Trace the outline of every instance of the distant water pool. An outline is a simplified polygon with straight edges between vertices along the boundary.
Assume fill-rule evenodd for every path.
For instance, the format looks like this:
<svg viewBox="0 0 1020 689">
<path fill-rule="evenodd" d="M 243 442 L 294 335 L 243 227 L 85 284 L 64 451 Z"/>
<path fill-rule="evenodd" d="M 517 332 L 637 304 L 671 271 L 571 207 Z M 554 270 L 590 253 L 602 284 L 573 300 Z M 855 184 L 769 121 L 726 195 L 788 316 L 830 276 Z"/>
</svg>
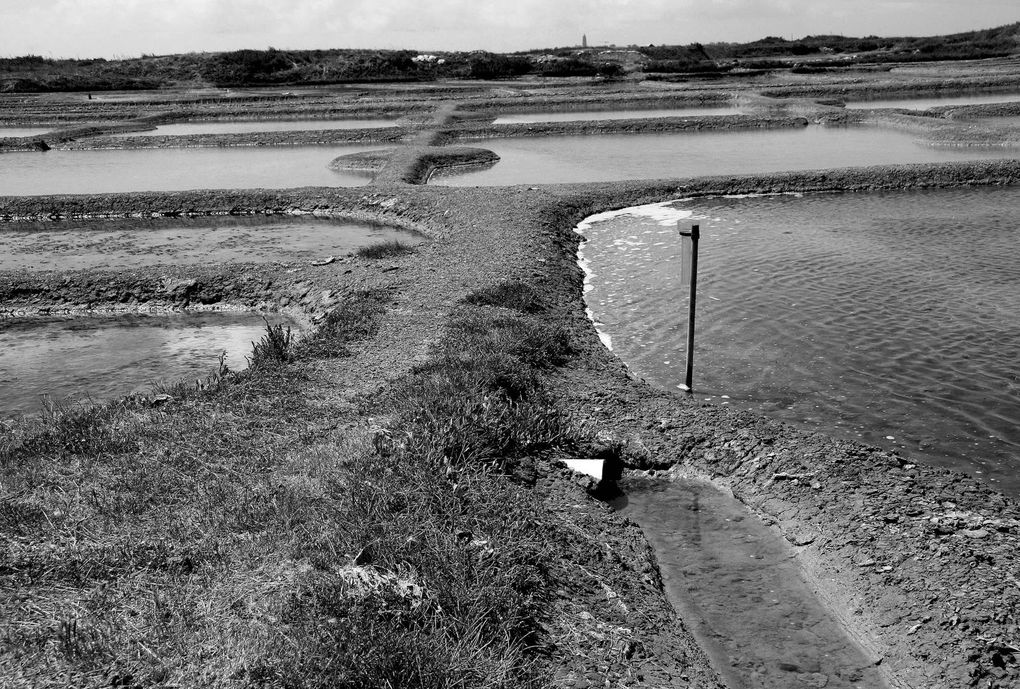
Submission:
<svg viewBox="0 0 1020 689">
<path fill-rule="evenodd" d="M 282 121 L 282 120 L 195 122 L 186 122 L 158 125 L 154 130 L 120 133 L 113 136 L 144 136 L 221 134 L 291 131 L 378 128 L 395 126 L 396 121 L 391 119 L 371 118 L 357 119 L 329 120 L 323 119 Z"/>
<path fill-rule="evenodd" d="M 489 169 L 435 174 L 429 183 L 448 186 L 487 186 L 544 183 L 596 182 L 637 179 L 676 178 L 731 174 L 748 174 L 854 166 L 1020 157 L 1020 150 L 997 147 L 992 149 L 954 147 L 938 148 L 916 143 L 910 134 L 872 127 L 844 128 L 810 126 L 792 129 L 711 131 L 695 133 L 533 137 L 483 140 L 471 145 L 491 149 L 501 160 Z"/>
<path fill-rule="evenodd" d="M 984 477 L 1012 494 L 1020 494 L 1020 253 L 1020 186 L 957 190 L 700 199 L 633 208 L 588 219 L 583 225 L 583 258 L 591 272 L 587 301 L 600 330 L 634 373 L 663 388 L 674 389 L 683 381 L 686 339 L 686 288 L 679 283 L 676 223 L 700 223 L 702 235 L 694 377 L 695 397 L 767 413 L 806 429 L 839 435 Z"/>
<path fill-rule="evenodd" d="M 233 370 L 246 369 L 253 341 L 258 341 L 265 332 L 265 323 L 260 315 L 252 313 L 206 313 L 202 314 L 140 315 L 106 317 L 0 320 L 0 418 L 41 411 L 44 397 L 60 402 L 113 399 L 140 390 L 148 390 L 158 381 L 205 378 L 217 368 L 219 353 L 227 351 L 226 364 Z M 280 316 L 270 316 L 271 322 L 284 322 Z"/>
<path fill-rule="evenodd" d="M 29 137 L 41 135 L 53 130 L 55 127 L 37 128 L 39 127 L 0 127 L 0 138 L 9 137 Z"/>
<path fill-rule="evenodd" d="M 280 146 L 276 147 L 227 147 L 115 150 L 52 150 L 44 152 L 20 152 L 0 155 L 0 195 L 37 195 L 145 191 L 173 191 L 201 189 L 293 188 L 307 186 L 359 186 L 367 183 L 371 176 L 352 172 L 330 170 L 327 165 L 338 156 L 381 148 L 376 146 Z"/>
<path fill-rule="evenodd" d="M 655 109 L 650 108 L 638 109 L 608 110 L 553 110 L 529 112 L 509 113 L 501 115 L 495 119 L 494 124 L 608 120 L 673 117 L 696 117 L 740 114 L 740 108 L 729 106 L 719 107 L 694 107 Z"/>
<path fill-rule="evenodd" d="M 954 96 L 886 99 L 846 102 L 846 108 L 855 109 L 898 108 L 916 110 L 925 110 L 933 107 L 946 106 L 958 106 L 1014 102 L 1020 100 L 1020 92 L 1015 93 L 985 94 L 975 94 Z"/>
<path fill-rule="evenodd" d="M 398 240 L 407 244 L 417 244 L 422 239 L 419 235 L 375 223 L 353 222 L 310 216 L 275 216 L 241 216 L 141 219 L 134 218 L 78 221 L 21 222 L 0 225 L 0 270 L 75 270 L 115 266 L 124 269 L 163 264 L 185 265 L 218 262 L 307 262 L 342 256 L 365 246 L 385 241 Z"/>
</svg>

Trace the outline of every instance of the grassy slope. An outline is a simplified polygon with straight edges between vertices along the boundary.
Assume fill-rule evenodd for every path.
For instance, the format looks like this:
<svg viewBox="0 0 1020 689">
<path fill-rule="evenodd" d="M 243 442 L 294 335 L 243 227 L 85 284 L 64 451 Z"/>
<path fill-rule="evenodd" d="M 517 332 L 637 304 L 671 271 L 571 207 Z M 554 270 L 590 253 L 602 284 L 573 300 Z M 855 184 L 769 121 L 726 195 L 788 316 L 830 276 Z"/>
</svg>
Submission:
<svg viewBox="0 0 1020 689">
<path fill-rule="evenodd" d="M 5 543 L 0 555 L 0 660 L 5 686 L 442 686 L 509 687 L 549 686 L 572 654 L 608 669 L 636 652 L 620 613 L 599 603 L 611 589 L 648 586 L 646 579 L 627 577 L 619 555 L 604 561 L 610 538 L 593 541 L 541 486 L 535 463 L 562 452 L 592 451 L 591 439 L 546 401 L 539 377 L 570 355 L 570 340 L 528 285 L 508 283 L 480 290 L 456 308 L 430 360 L 355 407 L 340 405 L 319 378 L 318 369 L 372 336 L 387 295 L 362 292 L 331 314 L 314 337 L 294 347 L 278 329 L 256 345 L 250 372 L 208 380 L 204 390 L 176 387 L 169 396 L 91 408 L 58 410 L 35 423 L 0 436 L 0 525 Z M 576 624 L 564 619 L 564 607 L 584 616 Z M 387 422 L 366 427 L 365 413 Z M 578 567 L 592 580 L 578 583 Z M 563 600 L 569 586 L 578 600 Z"/>
</svg>

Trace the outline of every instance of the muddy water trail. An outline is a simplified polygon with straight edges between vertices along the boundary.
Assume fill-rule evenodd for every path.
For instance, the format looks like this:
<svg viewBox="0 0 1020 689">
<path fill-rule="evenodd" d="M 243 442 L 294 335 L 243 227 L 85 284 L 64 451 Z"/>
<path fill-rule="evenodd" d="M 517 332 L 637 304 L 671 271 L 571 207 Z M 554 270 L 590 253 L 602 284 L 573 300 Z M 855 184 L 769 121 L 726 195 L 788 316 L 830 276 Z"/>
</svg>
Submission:
<svg viewBox="0 0 1020 689">
<path fill-rule="evenodd" d="M 809 687 L 878 689 L 887 686 L 873 660 L 845 631 L 814 594 L 796 562 L 791 546 L 755 517 L 742 504 L 704 480 L 651 481 L 631 479 L 620 485 L 624 493 L 613 506 L 638 524 L 655 550 L 667 594 L 732 689 L 783 689 Z"/>
</svg>

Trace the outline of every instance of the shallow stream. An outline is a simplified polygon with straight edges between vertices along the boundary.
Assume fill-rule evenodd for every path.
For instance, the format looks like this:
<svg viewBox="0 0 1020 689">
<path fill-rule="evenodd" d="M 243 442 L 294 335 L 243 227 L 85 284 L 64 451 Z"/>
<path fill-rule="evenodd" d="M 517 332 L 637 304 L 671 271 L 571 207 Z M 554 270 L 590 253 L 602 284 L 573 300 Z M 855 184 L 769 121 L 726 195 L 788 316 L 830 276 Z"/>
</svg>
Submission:
<svg viewBox="0 0 1020 689">
<path fill-rule="evenodd" d="M 883 99 L 864 101 L 846 101 L 846 108 L 853 109 L 897 108 L 915 110 L 925 110 L 933 107 L 946 106 L 961 106 L 985 104 L 1015 102 L 1020 99 L 1020 93 L 1007 93 L 993 94 L 979 93 L 953 96 L 937 97 Z"/>
<path fill-rule="evenodd" d="M 621 486 L 625 494 L 614 502 L 614 507 L 639 525 L 655 552 L 667 595 L 709 655 L 731 689 L 781 689 L 809 687 L 877 689 L 886 686 L 869 657 L 848 635 L 818 600 L 795 560 L 791 547 L 738 502 L 706 482 L 688 479 L 675 482 L 626 480 Z"/>
</svg>

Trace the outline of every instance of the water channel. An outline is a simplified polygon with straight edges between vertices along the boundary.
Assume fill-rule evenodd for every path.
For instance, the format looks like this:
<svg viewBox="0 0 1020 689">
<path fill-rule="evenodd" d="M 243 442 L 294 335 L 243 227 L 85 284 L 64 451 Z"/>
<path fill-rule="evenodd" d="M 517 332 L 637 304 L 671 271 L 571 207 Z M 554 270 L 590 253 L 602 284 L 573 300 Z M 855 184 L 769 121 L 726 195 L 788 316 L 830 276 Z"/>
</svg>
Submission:
<svg viewBox="0 0 1020 689">
<path fill-rule="evenodd" d="M 493 150 L 501 160 L 489 169 L 435 175 L 429 183 L 450 186 L 485 186 L 548 183 L 596 182 L 635 179 L 677 178 L 730 174 L 747 174 L 854 166 L 1020 157 L 1020 150 L 1000 147 L 987 148 L 935 147 L 918 143 L 910 134 L 873 127 L 843 128 L 810 126 L 794 129 L 713 131 L 695 133 L 533 137 L 513 139 L 488 139 L 471 144 Z"/>
<path fill-rule="evenodd" d="M 41 135 L 58 128 L 57 126 L 51 127 L 8 127 L 0 126 L 0 138 L 11 137 L 31 137 Z"/>
<path fill-rule="evenodd" d="M 308 186 L 359 186 L 369 182 L 371 175 L 328 169 L 329 163 L 338 156 L 381 148 L 379 146 L 348 145 L 342 146 L 217 147 L 114 150 L 52 150 L 44 152 L 19 152 L 0 155 L 0 196 L 13 195 L 85 194 L 111 192 L 150 191 L 176 191 L 198 189 L 294 188 Z"/>
<path fill-rule="evenodd" d="M 857 645 L 815 596 L 795 560 L 791 546 L 748 512 L 747 508 L 708 482 L 686 479 L 673 482 L 630 479 L 621 484 L 624 494 L 611 504 L 639 524 L 654 550 L 667 594 L 731 689 L 786 689 L 792 687 L 825 687 L 829 689 L 877 689 L 886 686 L 869 654 Z"/>
<path fill-rule="evenodd" d="M 697 398 L 756 410 L 806 428 L 897 450 L 908 457 L 969 472 L 1020 495 L 1020 311 L 1020 186 L 953 190 L 709 198 L 638 207 L 595 216 L 581 224 L 583 262 L 591 273 L 587 301 L 603 337 L 636 374 L 661 387 L 675 390 L 682 381 L 686 336 L 686 290 L 679 280 L 676 224 L 700 223 L 702 233 L 694 394 Z"/>
<path fill-rule="evenodd" d="M 251 356 L 252 342 L 261 339 L 266 326 L 259 313 L 215 313 L 0 320 L 0 418 L 41 411 L 44 397 L 60 403 L 118 398 L 138 390 L 151 391 L 154 382 L 203 379 L 217 369 L 220 352 L 227 351 L 226 363 L 233 371 L 247 368 L 246 356 Z M 281 316 L 270 316 L 271 322 L 281 322 Z"/>
<path fill-rule="evenodd" d="M 396 121 L 392 119 L 369 118 L 367 119 L 351 119 L 269 120 L 243 121 L 214 121 L 184 122 L 159 125 L 153 130 L 120 133 L 113 135 L 122 137 L 135 136 L 144 136 L 222 134 L 292 131 L 312 131 L 342 129 L 381 128 L 395 126 Z"/>
<path fill-rule="evenodd" d="M 77 220 L 10 223 L 0 229 L 0 270 L 77 270 L 115 266 L 123 270 L 163 264 L 188 265 L 224 262 L 313 262 L 346 255 L 368 245 L 395 240 L 408 244 L 421 243 L 422 236 L 385 225 L 308 216 L 230 216 L 187 218 Z"/>
<path fill-rule="evenodd" d="M 651 108 L 614 110 L 549 110 L 529 112 L 505 113 L 496 118 L 494 124 L 610 120 L 674 117 L 693 117 L 741 114 L 740 108 L 727 105 L 715 107 L 691 107 L 655 109 Z"/>
<path fill-rule="evenodd" d="M 1020 99 L 1020 93 L 1011 93 L 989 94 L 983 93 L 952 96 L 943 96 L 912 98 L 880 99 L 864 101 L 846 101 L 846 109 L 857 109 L 897 108 L 915 110 L 925 110 L 933 107 L 948 106 L 961 106 L 985 104 L 1015 102 Z"/>
</svg>

